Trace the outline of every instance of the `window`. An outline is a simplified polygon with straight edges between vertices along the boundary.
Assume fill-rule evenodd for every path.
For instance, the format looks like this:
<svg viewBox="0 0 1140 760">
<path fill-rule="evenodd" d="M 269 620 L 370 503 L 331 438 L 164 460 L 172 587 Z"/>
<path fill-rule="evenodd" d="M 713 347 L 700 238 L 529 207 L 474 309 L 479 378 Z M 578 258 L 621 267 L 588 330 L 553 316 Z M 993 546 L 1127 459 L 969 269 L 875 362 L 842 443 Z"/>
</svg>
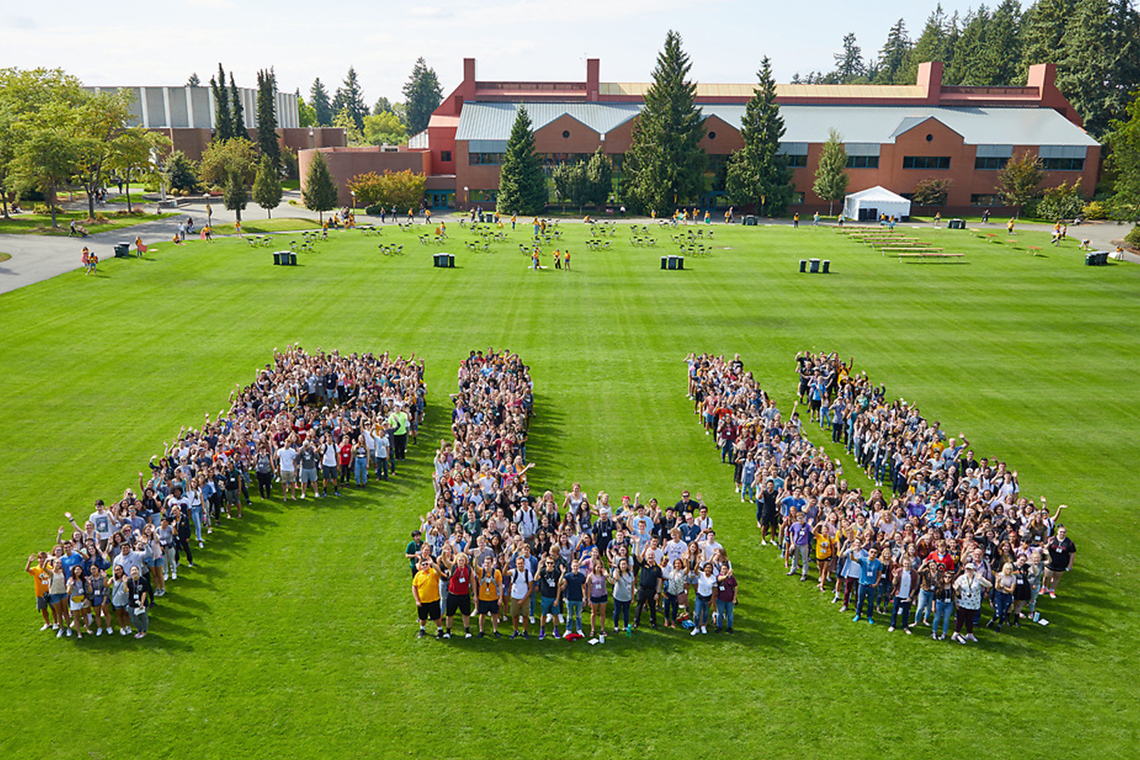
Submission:
<svg viewBox="0 0 1140 760">
<path fill-rule="evenodd" d="M 440 154 L 440 158 L 441 162 L 452 162 L 452 155 L 451 151 L 443 150 Z"/>
<path fill-rule="evenodd" d="M 1042 158 L 1043 168 L 1047 171 L 1083 171 L 1084 158 Z"/>
<path fill-rule="evenodd" d="M 1004 169 L 1009 159 L 1002 157 L 977 157 L 975 160 L 975 170 L 999 170 Z"/>
<path fill-rule="evenodd" d="M 792 193 L 790 205 L 803 205 L 805 201 L 805 192 L 801 191 L 797 191 Z"/>
<path fill-rule="evenodd" d="M 847 155 L 846 168 L 866 168 L 877 169 L 879 166 L 879 156 L 859 156 Z"/>
<path fill-rule="evenodd" d="M 707 136 L 709 140 L 715 140 L 718 134 L 714 131 L 710 131 Z"/>
<path fill-rule="evenodd" d="M 469 165 L 501 165 L 503 159 L 505 154 L 501 153 L 471 153 L 469 156 Z"/>
<path fill-rule="evenodd" d="M 787 166 L 791 168 L 801 168 L 807 166 L 807 157 L 806 153 L 801 155 L 787 155 Z"/>
<path fill-rule="evenodd" d="M 570 137 L 570 133 L 569 130 L 563 130 L 562 132 L 562 136 L 564 139 Z"/>
<path fill-rule="evenodd" d="M 1005 205 L 998 194 L 972 194 L 970 198 L 970 206 L 1003 206 Z"/>
<path fill-rule="evenodd" d="M 497 201 L 498 190 L 488 190 L 472 189 L 470 192 L 470 196 L 469 201 L 472 203 L 493 203 Z"/>
<path fill-rule="evenodd" d="M 903 169 L 950 169 L 950 157 L 926 156 L 906 156 L 903 160 Z"/>
</svg>

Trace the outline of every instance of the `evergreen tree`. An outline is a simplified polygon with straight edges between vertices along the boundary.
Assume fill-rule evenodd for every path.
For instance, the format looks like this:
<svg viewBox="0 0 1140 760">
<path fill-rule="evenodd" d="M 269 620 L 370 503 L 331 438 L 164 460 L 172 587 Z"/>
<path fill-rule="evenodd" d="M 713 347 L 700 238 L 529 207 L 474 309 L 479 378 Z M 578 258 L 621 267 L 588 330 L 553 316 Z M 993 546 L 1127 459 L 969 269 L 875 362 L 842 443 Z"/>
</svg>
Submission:
<svg viewBox="0 0 1140 760">
<path fill-rule="evenodd" d="M 833 55 L 836 65 L 834 73 L 841 83 L 848 83 L 866 74 L 866 67 L 862 56 L 861 49 L 858 44 L 854 33 L 850 32 L 843 37 L 843 51 Z"/>
<path fill-rule="evenodd" d="M 338 88 L 332 102 L 332 110 L 334 114 L 346 110 L 351 117 L 356 126 L 357 131 L 363 133 L 364 117 L 369 115 L 369 109 L 365 103 L 363 94 L 354 67 L 350 67 L 343 82 L 343 86 Z"/>
<path fill-rule="evenodd" d="M 274 71 L 260 70 L 257 75 L 258 83 L 257 120 L 258 142 L 261 154 L 270 158 L 274 172 L 280 172 L 280 147 L 276 132 L 277 128 L 276 107 L 276 80 Z"/>
<path fill-rule="evenodd" d="M 1078 0 L 1073 18 L 1067 27 L 1064 35 L 1057 81 L 1059 88 L 1085 120 L 1085 130 L 1099 139 L 1106 134 L 1113 119 L 1125 120 L 1131 93 L 1140 79 L 1140 21 L 1129 0 Z"/>
<path fill-rule="evenodd" d="M 231 105 L 233 125 L 232 130 L 233 136 L 248 139 L 248 130 L 245 124 L 244 110 L 238 88 L 237 89 L 231 70 L 230 75 L 230 83 Z"/>
<path fill-rule="evenodd" d="M 1140 220 L 1140 91 L 1134 95 L 1128 110 L 1129 117 L 1127 121 L 1113 121 L 1113 129 L 1107 136 L 1107 141 L 1112 150 L 1108 160 L 1108 167 L 1115 174 L 1114 194 L 1112 201 L 1115 218 L 1136 221 Z"/>
<path fill-rule="evenodd" d="M 314 156 L 309 168 L 303 193 L 303 201 L 306 208 L 319 211 L 319 219 L 323 224 L 323 212 L 335 209 L 338 198 L 338 189 L 323 154 L 319 151 L 315 151 Z"/>
<path fill-rule="evenodd" d="M 219 62 L 217 78 L 211 77 L 210 84 L 215 102 L 215 112 L 214 139 L 224 141 L 233 137 L 233 124 L 229 102 L 229 92 L 226 86 L 224 70 Z"/>
<path fill-rule="evenodd" d="M 247 197 L 244 183 L 239 173 L 235 172 L 231 172 L 228 176 L 223 194 L 223 203 L 226 209 L 235 212 L 237 222 L 240 224 L 242 220 L 241 213 L 247 205 Z"/>
<path fill-rule="evenodd" d="M 378 115 L 391 112 L 394 113 L 391 102 L 385 97 L 379 97 L 372 110 L 372 115 Z"/>
<path fill-rule="evenodd" d="M 845 198 L 850 176 L 846 172 L 847 154 L 840 134 L 833 127 L 829 132 L 829 136 L 823 147 L 812 186 L 813 192 L 821 199 L 829 202 L 829 216 L 833 213 L 834 202 Z"/>
<path fill-rule="evenodd" d="M 254 202 L 267 211 L 267 218 L 271 218 L 271 211 L 280 204 L 283 193 L 278 168 L 274 166 L 271 157 L 263 154 L 252 189 L 252 195 Z"/>
<path fill-rule="evenodd" d="M 558 165 L 551 174 L 553 182 L 560 199 L 564 203 L 568 200 L 571 205 L 580 208 L 586 204 L 589 193 L 589 183 L 587 175 L 587 165 L 583 162 L 574 162 L 568 161 Z"/>
<path fill-rule="evenodd" d="M 536 152 L 532 123 L 524 105 L 520 105 L 506 146 L 506 150 L 501 168 L 497 204 L 498 212 L 505 215 L 533 215 L 541 212 L 547 201 L 547 185 L 540 158 Z"/>
<path fill-rule="evenodd" d="M 978 75 L 976 83 L 991 86 L 1008 86 L 1016 84 L 1019 80 L 1019 68 L 1021 57 L 1021 24 L 1022 20 L 1019 3 L 1015 0 L 1005 0 L 995 9 L 987 24 L 979 64 L 982 70 Z"/>
<path fill-rule="evenodd" d="M 328 92 L 318 76 L 314 81 L 311 87 L 310 94 L 310 103 L 315 113 L 316 125 L 323 127 L 331 126 L 333 115 L 329 98 Z"/>
<path fill-rule="evenodd" d="M 703 190 L 707 158 L 699 144 L 705 133 L 703 114 L 695 102 L 696 85 L 687 78 L 692 63 L 681 47 L 681 36 L 670 29 L 653 72 L 653 80 L 645 95 L 645 103 L 634 127 L 631 147 L 626 155 L 628 201 L 631 206 L 644 210 L 670 211 L 696 198 Z"/>
<path fill-rule="evenodd" d="M 792 194 L 792 172 L 787 166 L 787 158 L 780 154 L 780 142 L 786 130 L 776 100 L 776 87 L 769 58 L 764 56 L 758 75 L 758 83 L 743 115 L 741 130 L 744 146 L 730 156 L 727 173 L 727 191 L 730 198 L 737 205 L 755 204 L 762 215 L 779 215 L 785 210 Z"/>
<path fill-rule="evenodd" d="M 1018 82 L 1025 82 L 1028 70 L 1031 65 L 1042 63 L 1058 63 L 1065 31 L 1073 13 L 1076 0 L 1039 0 L 1023 15 L 1020 33 L 1020 61 Z"/>
<path fill-rule="evenodd" d="M 872 80 L 880 84 L 913 84 L 913 76 L 910 81 L 904 81 L 901 77 L 913 44 L 908 35 L 904 21 L 901 17 L 889 30 L 886 41 L 880 51 L 878 62 L 878 70 Z"/>
<path fill-rule="evenodd" d="M 201 86 L 201 82 L 196 72 L 190 75 L 186 84 L 187 87 L 197 87 Z"/>
<path fill-rule="evenodd" d="M 417 134 L 427 128 L 431 115 L 442 101 L 442 90 L 434 70 L 427 66 L 425 60 L 421 56 L 416 62 L 409 78 L 403 89 L 405 100 L 405 118 L 406 130 L 409 136 Z"/>
<path fill-rule="evenodd" d="M 955 85 L 976 85 L 985 84 L 989 74 L 983 59 L 987 26 L 990 19 L 989 11 L 984 4 L 980 4 L 977 9 L 968 13 L 945 70 L 947 83 Z"/>
</svg>

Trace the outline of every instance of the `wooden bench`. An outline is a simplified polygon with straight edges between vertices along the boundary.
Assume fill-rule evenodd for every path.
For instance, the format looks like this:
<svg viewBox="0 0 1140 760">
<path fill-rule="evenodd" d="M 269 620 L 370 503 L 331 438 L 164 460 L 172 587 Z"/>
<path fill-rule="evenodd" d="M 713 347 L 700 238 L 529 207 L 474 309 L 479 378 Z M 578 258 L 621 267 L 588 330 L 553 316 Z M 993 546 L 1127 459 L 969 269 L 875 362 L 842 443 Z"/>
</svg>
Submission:
<svg viewBox="0 0 1140 760">
<path fill-rule="evenodd" d="M 885 247 L 881 250 L 885 253 L 888 252 L 908 252 L 929 253 L 942 252 L 944 249 L 940 247 L 922 246 L 897 246 L 895 247 Z"/>
<path fill-rule="evenodd" d="M 965 255 L 961 253 L 952 253 L 944 252 L 940 251 L 918 252 L 901 252 L 897 254 L 900 261 L 907 259 L 916 259 L 920 260 L 933 259 L 944 259 L 961 258 Z"/>
</svg>

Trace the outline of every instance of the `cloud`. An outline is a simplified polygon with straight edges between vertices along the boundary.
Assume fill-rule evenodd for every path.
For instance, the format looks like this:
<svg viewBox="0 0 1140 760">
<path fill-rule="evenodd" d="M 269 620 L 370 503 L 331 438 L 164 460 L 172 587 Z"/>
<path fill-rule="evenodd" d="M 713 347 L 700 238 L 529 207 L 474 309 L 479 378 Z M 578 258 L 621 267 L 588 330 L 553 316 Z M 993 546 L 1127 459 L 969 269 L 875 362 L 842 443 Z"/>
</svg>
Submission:
<svg viewBox="0 0 1140 760">
<path fill-rule="evenodd" d="M 188 0 L 189 5 L 203 8 L 217 10 L 234 8 L 234 4 L 229 0 Z"/>
<path fill-rule="evenodd" d="M 38 24 L 31 18 L 24 16 L 15 16 L 10 20 L 8 25 L 12 28 L 23 30 L 33 30 L 38 28 Z"/>
</svg>

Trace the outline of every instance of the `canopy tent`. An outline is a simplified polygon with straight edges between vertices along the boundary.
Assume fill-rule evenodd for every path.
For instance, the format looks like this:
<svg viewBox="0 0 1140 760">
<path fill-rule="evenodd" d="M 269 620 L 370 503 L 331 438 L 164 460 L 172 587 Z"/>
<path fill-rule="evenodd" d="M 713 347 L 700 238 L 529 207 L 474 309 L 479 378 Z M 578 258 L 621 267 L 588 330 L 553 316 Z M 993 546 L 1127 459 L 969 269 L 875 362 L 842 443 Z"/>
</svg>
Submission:
<svg viewBox="0 0 1140 760">
<path fill-rule="evenodd" d="M 845 218 L 858 221 L 876 221 L 883 215 L 904 220 L 909 219 L 911 208 L 911 201 L 880 186 L 876 186 L 871 188 L 846 195 L 844 203 L 843 214 Z"/>
</svg>

